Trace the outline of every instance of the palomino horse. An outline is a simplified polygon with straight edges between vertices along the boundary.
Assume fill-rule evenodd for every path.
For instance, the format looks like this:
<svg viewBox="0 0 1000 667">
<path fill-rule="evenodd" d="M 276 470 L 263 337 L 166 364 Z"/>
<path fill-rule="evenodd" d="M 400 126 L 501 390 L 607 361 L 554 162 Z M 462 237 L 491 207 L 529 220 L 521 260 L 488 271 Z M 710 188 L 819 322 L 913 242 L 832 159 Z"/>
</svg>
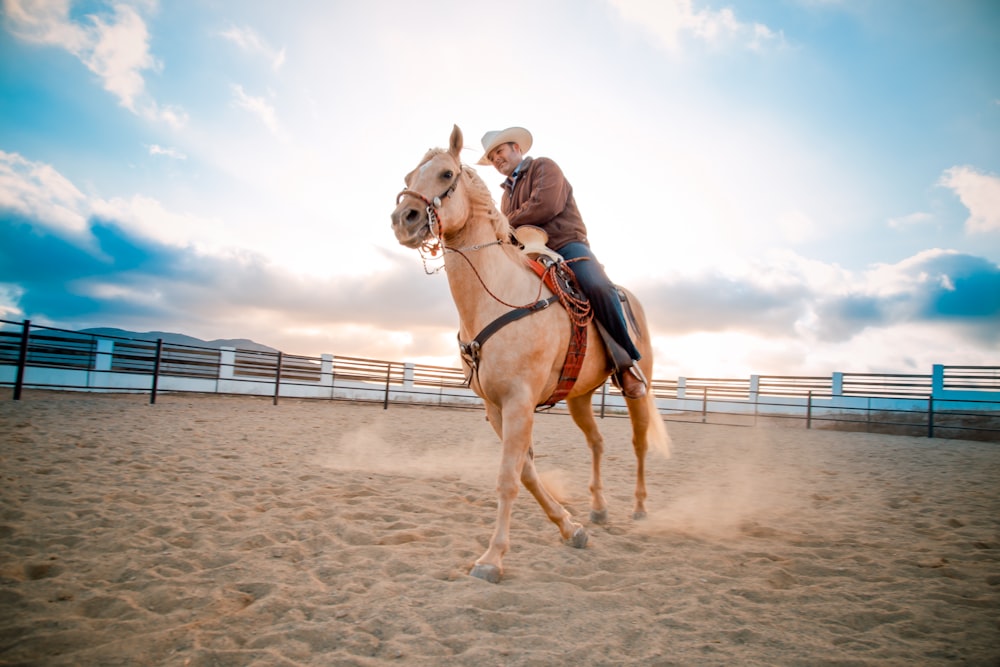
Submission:
<svg viewBox="0 0 1000 667">
<path fill-rule="evenodd" d="M 474 170 L 461 163 L 462 133 L 456 125 L 451 133 L 449 150 L 431 149 L 416 168 L 405 177 L 406 188 L 399 194 L 391 223 L 399 244 L 428 252 L 441 250 L 450 288 L 460 318 L 459 339 L 468 343 L 493 324 L 493 332 L 473 363 L 463 354 L 472 389 L 485 401 L 487 417 L 503 443 L 499 473 L 497 523 L 487 550 L 476 562 L 470 575 L 495 583 L 501 578 L 503 557 L 508 550 L 511 514 L 520 479 L 558 529 L 565 542 L 580 549 L 586 545 L 587 533 L 555 499 L 541 482 L 533 461 L 532 434 L 535 409 L 551 395 L 558 384 L 573 329 L 568 311 L 560 307 L 536 307 L 551 294 L 530 267 L 522 250 L 510 242 L 511 225 L 496 208 L 490 192 Z M 584 433 L 592 453 L 590 489 L 591 522 L 602 523 L 608 517 L 601 479 L 601 460 L 604 444 L 593 414 L 592 394 L 604 384 L 610 373 L 603 341 L 592 322 L 587 328 L 587 351 L 575 383 L 565 400 L 574 421 Z M 644 460 L 650 446 L 666 451 L 669 439 L 650 390 L 645 398 L 626 401 L 633 429 L 633 447 L 638 461 L 633 517 L 645 516 Z M 642 355 L 641 368 L 646 377 L 652 377 L 652 354 L 650 337 L 640 305 L 632 298 L 637 326 L 636 343 Z M 532 314 L 496 328 L 496 320 L 524 304 Z"/>
</svg>

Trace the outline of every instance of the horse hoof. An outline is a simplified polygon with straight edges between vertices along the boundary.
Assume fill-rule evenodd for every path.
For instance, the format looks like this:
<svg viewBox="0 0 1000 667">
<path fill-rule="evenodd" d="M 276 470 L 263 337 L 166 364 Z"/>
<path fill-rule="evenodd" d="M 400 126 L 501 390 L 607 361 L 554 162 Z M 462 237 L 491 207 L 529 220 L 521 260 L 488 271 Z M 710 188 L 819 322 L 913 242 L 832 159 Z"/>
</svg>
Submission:
<svg viewBox="0 0 1000 667">
<path fill-rule="evenodd" d="M 574 548 L 581 549 L 586 547 L 588 540 L 588 535 L 584 529 L 585 528 L 579 527 L 570 538 L 566 540 L 566 543 Z"/>
<path fill-rule="evenodd" d="M 648 514 L 644 511 L 637 511 L 632 514 L 634 520 L 642 520 L 646 518 Z"/>
<path fill-rule="evenodd" d="M 595 524 L 605 524 L 608 519 L 608 512 L 607 509 L 598 511 L 591 510 L 590 515 L 590 521 Z"/>
<path fill-rule="evenodd" d="M 470 576 L 495 584 L 499 582 L 501 578 L 501 571 L 499 567 L 489 564 L 476 564 L 470 572 Z"/>
</svg>

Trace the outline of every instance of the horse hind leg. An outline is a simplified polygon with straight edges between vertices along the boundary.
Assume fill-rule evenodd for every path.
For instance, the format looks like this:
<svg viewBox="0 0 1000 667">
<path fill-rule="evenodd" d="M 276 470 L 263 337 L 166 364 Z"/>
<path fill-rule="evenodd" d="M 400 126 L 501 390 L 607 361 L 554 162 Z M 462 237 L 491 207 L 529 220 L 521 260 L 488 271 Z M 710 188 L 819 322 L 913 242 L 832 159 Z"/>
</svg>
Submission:
<svg viewBox="0 0 1000 667">
<path fill-rule="evenodd" d="M 575 397 L 567 400 L 567 405 L 573 419 L 585 436 L 592 455 L 591 476 L 589 486 L 591 501 L 590 519 L 592 523 L 603 524 L 607 522 L 608 516 L 608 507 L 603 491 L 603 485 L 601 471 L 601 464 L 604 448 L 604 439 L 598 428 L 593 412 L 592 401 L 592 393 Z"/>
<path fill-rule="evenodd" d="M 644 399 L 626 402 L 632 426 L 633 436 L 633 447 L 637 462 L 635 501 L 633 519 L 641 519 L 646 517 L 645 503 L 647 496 L 645 477 L 645 464 L 646 456 L 650 448 L 654 448 L 665 456 L 669 456 L 669 437 L 655 403 L 655 397 L 651 392 Z"/>
</svg>

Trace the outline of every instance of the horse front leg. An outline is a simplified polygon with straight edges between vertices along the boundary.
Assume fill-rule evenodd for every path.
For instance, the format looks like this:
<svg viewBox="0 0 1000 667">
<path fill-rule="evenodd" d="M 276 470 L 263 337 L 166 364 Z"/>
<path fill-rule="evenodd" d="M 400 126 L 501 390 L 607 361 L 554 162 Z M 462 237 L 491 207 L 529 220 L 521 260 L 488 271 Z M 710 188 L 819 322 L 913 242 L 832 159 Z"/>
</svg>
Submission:
<svg viewBox="0 0 1000 667">
<path fill-rule="evenodd" d="M 530 447 L 533 422 L 533 410 L 530 405 L 515 410 L 509 407 L 488 409 L 491 424 L 501 437 L 502 443 L 501 461 L 497 479 L 497 492 L 498 500 L 496 524 L 487 551 L 476 561 L 470 575 L 494 583 L 498 583 L 503 573 L 502 560 L 510 545 L 510 522 L 513 504 L 518 492 L 519 480 L 527 460 Z"/>
<path fill-rule="evenodd" d="M 570 513 L 553 497 L 541 481 L 534 464 L 533 450 L 529 448 L 528 455 L 522 470 L 521 480 L 524 485 L 534 497 L 548 517 L 558 528 L 562 538 L 565 543 L 576 548 L 585 548 L 589 537 L 581 524 L 572 521 Z"/>
<path fill-rule="evenodd" d="M 521 477 L 521 482 L 534 497 L 549 519 L 558 527 L 561 537 L 567 544 L 576 548 L 584 548 L 589 538 L 581 525 L 572 521 L 570 513 L 554 498 L 545 486 L 534 464 L 533 450 L 530 445 L 522 468 Z M 486 409 L 487 418 L 500 438 L 503 439 L 503 422 L 501 412 L 497 406 L 487 403 Z"/>
</svg>

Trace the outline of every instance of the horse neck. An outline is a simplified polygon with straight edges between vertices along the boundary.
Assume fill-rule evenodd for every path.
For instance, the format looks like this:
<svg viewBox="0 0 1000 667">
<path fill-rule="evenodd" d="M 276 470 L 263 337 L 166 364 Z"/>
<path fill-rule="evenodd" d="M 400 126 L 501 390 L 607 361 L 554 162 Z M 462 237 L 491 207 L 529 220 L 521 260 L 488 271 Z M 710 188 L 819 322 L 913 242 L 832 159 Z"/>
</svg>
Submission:
<svg viewBox="0 0 1000 667">
<path fill-rule="evenodd" d="M 467 249 L 446 253 L 445 264 L 450 289 L 460 318 L 461 328 L 460 335 L 467 340 L 475 335 L 498 316 L 511 309 L 511 305 L 518 306 L 532 304 L 538 295 L 538 279 L 526 268 L 523 256 L 510 245 L 491 245 L 475 250 Z M 494 241 L 485 235 L 483 240 L 478 240 L 463 247 Z"/>
</svg>

